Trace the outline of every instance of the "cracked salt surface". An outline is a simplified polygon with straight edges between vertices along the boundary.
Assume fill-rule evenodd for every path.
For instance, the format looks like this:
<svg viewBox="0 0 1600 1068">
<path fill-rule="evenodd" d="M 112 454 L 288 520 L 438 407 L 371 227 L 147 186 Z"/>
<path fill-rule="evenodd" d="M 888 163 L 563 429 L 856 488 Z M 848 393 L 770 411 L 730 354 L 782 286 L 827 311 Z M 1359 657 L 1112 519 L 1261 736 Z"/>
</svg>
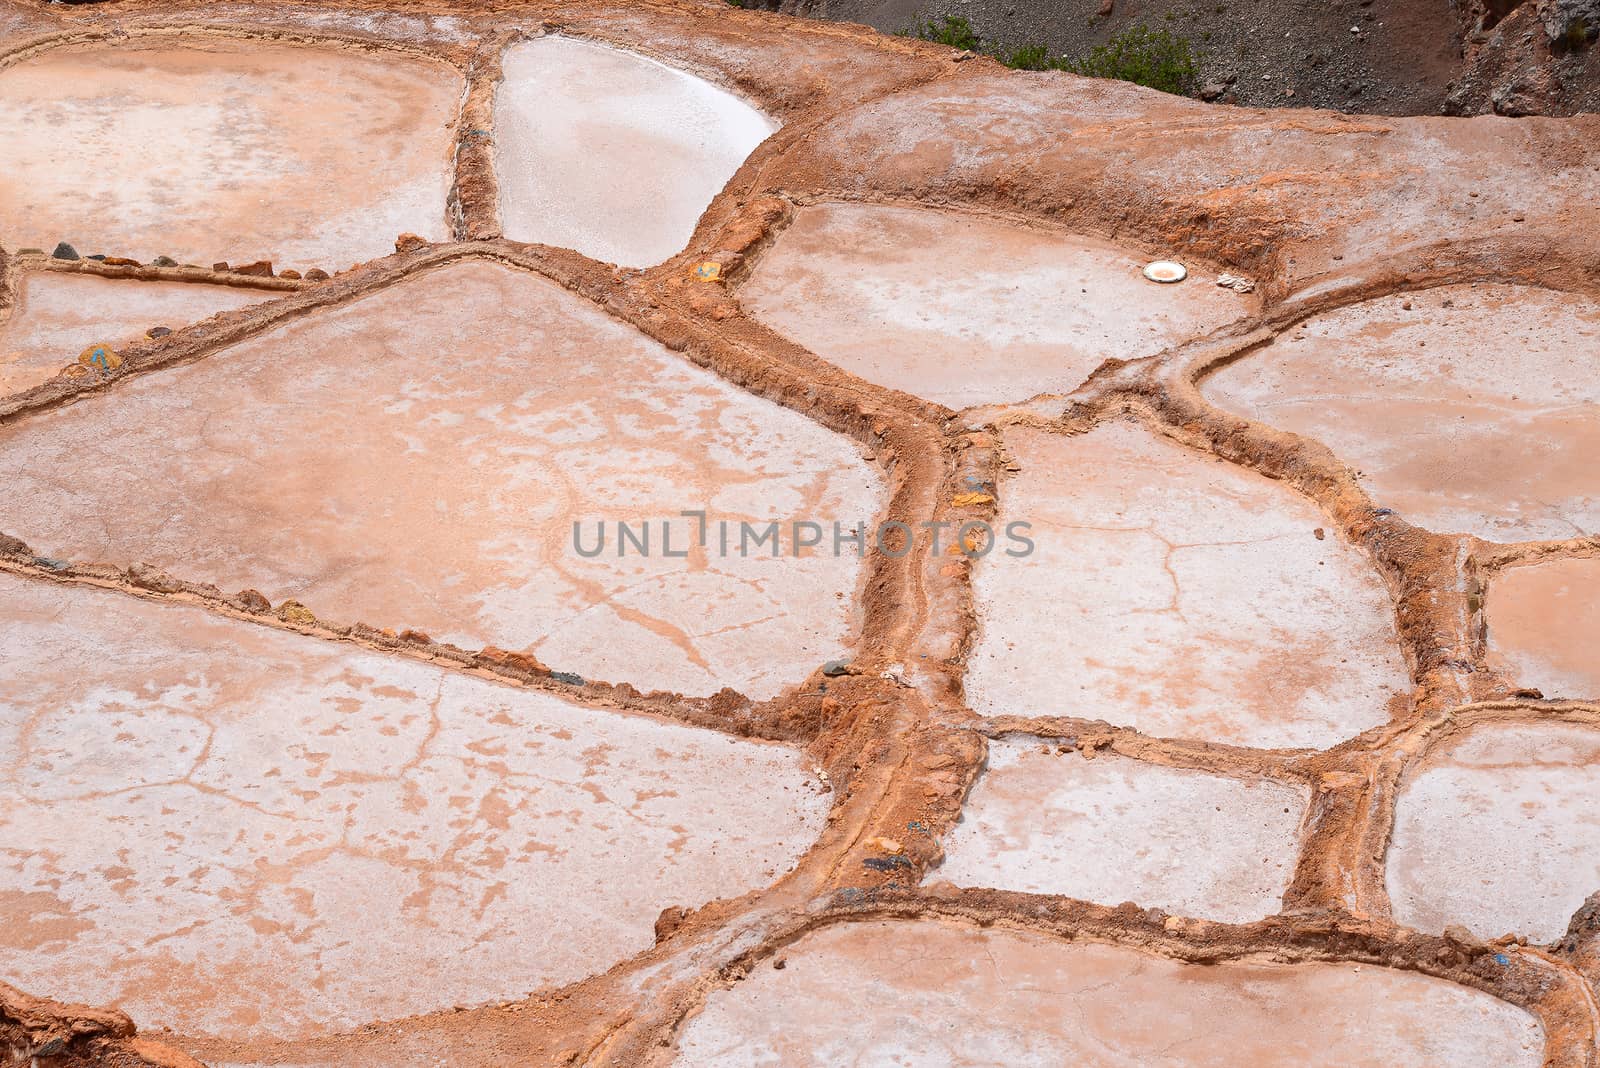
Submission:
<svg viewBox="0 0 1600 1068">
<path fill-rule="evenodd" d="M 0 429 L 0 475 L 10 490 L 0 506 L 0 529 L 57 558 L 151 562 L 185 578 L 298 599 L 324 619 L 419 630 L 464 646 L 529 650 L 554 668 L 603 680 L 705 695 L 730 685 L 755 698 L 770 697 L 829 659 L 847 654 L 860 561 L 849 552 L 778 557 L 698 552 L 683 560 L 664 556 L 658 524 L 673 519 L 680 552 L 691 535 L 681 510 L 705 506 L 714 516 L 760 523 L 787 517 L 871 523 L 881 505 L 883 480 L 852 443 L 791 410 L 740 391 L 539 276 L 482 260 L 436 268 L 344 305 L 315 312 L 195 363 L 129 379 L 112 396 L 94 398 Z M 614 523 L 653 526 L 654 554 L 617 557 Z M 573 547 L 573 522 L 582 522 L 591 549 L 597 522 L 613 527 L 605 554 L 586 560 Z M 119 443 L 89 466 L 77 462 L 85 439 Z"/>
<path fill-rule="evenodd" d="M 1386 590 L 1365 554 L 1341 541 L 1318 509 L 1285 485 L 1187 449 L 1129 423 L 1114 423 L 1074 437 L 1018 428 L 1005 432 L 1006 447 L 1022 468 L 1002 484 L 1000 524 L 1028 520 L 1038 549 L 1026 559 L 987 559 L 976 568 L 974 583 L 981 634 L 970 659 L 966 690 L 973 708 L 985 714 L 1051 714 L 1103 720 L 1153 734 L 1261 747 L 1327 747 L 1384 721 L 1387 702 L 1410 689 Z"/>
<path fill-rule="evenodd" d="M 1512 285 L 1460 285 L 1388 296 L 1321 314 L 1205 378 L 1202 389 L 1218 406 L 1321 442 L 1356 469 L 1378 505 L 1393 509 L 1414 524 L 1441 533 L 1463 532 L 1498 541 L 1561 539 L 1600 532 L 1600 495 L 1593 464 L 1600 440 L 1600 303 L 1577 295 Z"/>
<path fill-rule="evenodd" d="M 792 865 L 820 829 L 827 808 L 796 749 L 571 704 L 421 663 L 225 619 L 198 609 L 0 574 L 0 655 L 8 680 L 0 699 L 6 804 L 0 811 L 0 975 L 57 999 L 117 1005 L 149 1026 L 234 1038 L 307 1036 L 573 981 L 650 947 L 658 911 L 763 887 Z"/>
<path fill-rule="evenodd" d="M 987 768 L 967 798 L 961 821 L 944 840 L 945 863 L 929 873 L 928 881 L 1068 896 L 1110 905 L 1131 901 L 1181 915 L 1247 923 L 1278 912 L 1297 857 L 1297 833 L 1309 796 L 1307 788 L 1264 780 L 1237 780 L 1104 754 L 1090 760 L 1075 752 L 1063 754 L 1037 740 L 1015 739 L 990 742 Z"/>
<path fill-rule="evenodd" d="M 764 961 L 733 988 L 715 991 L 680 1033 L 677 1064 L 685 1068 L 838 1066 L 920 1068 L 1052 1068 L 1065 1064 L 1091 1064 L 1099 1068 L 1230 1068 L 1289 1065 L 1334 1068 L 1532 1068 L 1542 1063 L 1542 1030 L 1531 1015 L 1486 994 L 1414 973 L 1344 964 L 1225 963 L 1202 967 L 1110 945 L 1069 943 L 1028 932 L 971 928 L 932 921 L 861 922 L 829 926 L 780 951 L 781 971 Z"/>
<path fill-rule="evenodd" d="M 1600 889 L 1600 731 L 1559 723 L 1483 726 L 1439 744 L 1407 778 L 1396 803 L 1394 830 L 1387 857 L 1387 884 L 1396 920 L 1431 934 L 1458 923 L 1487 940 L 1510 932 L 1543 944 L 1558 939 L 1585 898 Z"/>
<path fill-rule="evenodd" d="M 1041 392 L 1069 393 L 1106 359 L 1147 356 L 1255 311 L 1256 302 L 1195 279 L 1185 286 L 1158 287 L 1140 277 L 1138 254 L 1094 238 L 1054 233 L 961 213 L 841 203 L 801 208 L 741 288 L 738 297 L 756 318 L 846 370 L 876 383 L 960 409 L 974 404 L 1024 400 Z"/>
</svg>

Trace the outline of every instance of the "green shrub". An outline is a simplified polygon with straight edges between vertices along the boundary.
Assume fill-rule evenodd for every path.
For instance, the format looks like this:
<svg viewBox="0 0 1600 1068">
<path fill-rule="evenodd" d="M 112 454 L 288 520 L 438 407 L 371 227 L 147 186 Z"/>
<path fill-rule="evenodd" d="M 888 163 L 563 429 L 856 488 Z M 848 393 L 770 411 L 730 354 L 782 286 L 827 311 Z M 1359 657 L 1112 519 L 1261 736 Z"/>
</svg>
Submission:
<svg viewBox="0 0 1600 1068">
<path fill-rule="evenodd" d="M 1565 38 L 1565 44 L 1568 50 L 1575 51 L 1582 49 L 1591 36 L 1587 21 L 1580 16 L 1573 19 L 1567 27 Z"/>
<path fill-rule="evenodd" d="M 1063 69 L 1063 61 L 1051 56 L 1049 48 L 1043 44 L 1023 45 L 1011 50 L 992 42 L 986 43 L 965 17 L 948 16 L 939 21 L 929 21 L 914 30 L 904 29 L 897 32 L 899 36 L 913 37 L 957 49 L 985 54 L 1014 69 L 1037 71 Z"/>
<path fill-rule="evenodd" d="M 1170 93 L 1185 94 L 1192 90 L 1197 80 L 1196 59 L 1186 38 L 1172 34 L 1164 29 L 1152 31 L 1142 25 L 1135 25 L 1115 35 L 1104 45 L 1096 47 L 1087 58 L 1065 67 L 1080 75 L 1128 81 Z"/>
<path fill-rule="evenodd" d="M 1000 59 L 1009 68 L 1031 71 L 1039 71 L 1061 69 L 1063 60 L 1051 56 L 1048 47 L 1042 44 L 1020 46 Z"/>
<path fill-rule="evenodd" d="M 1187 39 L 1164 30 L 1152 31 L 1139 24 L 1113 36 L 1106 45 L 1095 48 L 1088 58 L 1074 63 L 1052 55 L 1047 45 L 1036 43 L 1009 49 L 984 41 L 965 17 L 947 16 L 939 21 L 927 21 L 915 30 L 903 29 L 898 34 L 990 56 L 1011 68 L 1029 71 L 1065 70 L 1088 76 L 1124 80 L 1178 94 L 1190 92 L 1197 82 L 1197 60 Z"/>
<path fill-rule="evenodd" d="M 909 31 L 900 31 L 900 36 L 914 36 L 923 40 L 941 44 L 960 50 L 978 51 L 980 40 L 967 19 L 960 17 L 946 16 L 941 23 L 930 21 L 924 24 L 913 33 Z"/>
</svg>

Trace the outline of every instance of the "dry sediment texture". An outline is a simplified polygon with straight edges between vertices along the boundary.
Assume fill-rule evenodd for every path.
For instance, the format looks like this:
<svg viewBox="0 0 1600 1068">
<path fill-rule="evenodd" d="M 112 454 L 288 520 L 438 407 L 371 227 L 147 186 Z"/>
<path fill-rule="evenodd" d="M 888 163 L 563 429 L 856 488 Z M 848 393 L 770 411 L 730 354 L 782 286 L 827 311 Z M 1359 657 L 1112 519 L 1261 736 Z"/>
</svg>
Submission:
<svg viewBox="0 0 1600 1068">
<path fill-rule="evenodd" d="M 700 725 L 798 741 L 828 780 L 829 817 L 793 870 L 742 897 L 662 913 L 655 945 L 601 973 L 498 1005 L 379 1021 L 324 1037 L 161 1036 L 212 1063 L 665 1065 L 725 1043 L 739 984 L 789 976 L 814 930 L 861 942 L 855 961 L 889 960 L 895 924 L 913 921 L 919 947 L 950 924 L 990 926 L 979 944 L 964 930 L 952 957 L 980 970 L 998 938 L 1023 938 L 1052 982 L 1110 980 L 1105 1040 L 1130 1046 L 1132 1059 L 1217 1027 L 1228 1040 L 1180 1049 L 1189 1064 L 1271 1058 L 1260 1042 L 1379 1064 L 1539 1061 L 1562 1068 L 1600 1064 L 1593 946 L 1581 914 L 1561 945 L 1484 944 L 1445 898 L 1421 930 L 1400 925 L 1384 874 L 1397 797 L 1427 776 L 1415 766 L 1461 730 L 1557 719 L 1582 738 L 1600 723 L 1594 704 L 1537 701 L 1483 642 L 1485 602 L 1494 641 L 1494 585 L 1530 563 L 1593 555 L 1593 537 L 1498 546 L 1417 526 L 1374 501 L 1337 448 L 1217 408 L 1193 384 L 1210 368 L 1260 359 L 1263 345 L 1306 318 L 1386 294 L 1471 282 L 1564 288 L 1592 302 L 1600 263 L 1600 208 L 1589 194 L 1600 144 L 1597 121 L 1397 120 L 1211 108 L 1122 85 L 1012 72 L 931 46 L 840 26 L 781 22 L 721 5 L 560 3 L 518 6 L 431 2 L 424 8 L 129 0 L 99 9 L 27 12 L 0 24 L 8 48 L 63 34 L 184 26 L 395 46 L 448 59 L 473 77 L 461 114 L 490 124 L 454 133 L 456 172 L 437 208 L 462 238 L 501 233 L 491 100 L 498 44 L 547 31 L 622 45 L 725 84 L 783 123 L 710 203 L 682 254 L 647 272 L 613 271 L 574 254 L 499 240 L 408 250 L 298 294 L 132 347 L 119 374 L 50 384 L 0 407 L 8 441 L 51 423 L 151 404 L 164 384 L 217 371 L 278 328 L 300 336 L 404 287 L 416 273 L 468 255 L 503 260 L 544 275 L 685 360 L 856 441 L 884 473 L 883 517 L 914 525 L 1014 514 L 1031 479 L 1125 491 L 1152 472 L 1045 471 L 1027 460 L 1126 434 L 1240 488 L 1239 530 L 1199 506 L 1227 542 L 1269 545 L 1271 611 L 1245 617 L 1250 650 L 1284 644 L 1279 675 L 1291 689 L 1343 688 L 1342 705 L 1306 715 L 1308 700 L 1239 700 L 1199 717 L 1156 696 L 1143 723 L 1065 700 L 973 710 L 966 667 L 985 638 L 972 585 L 1015 561 L 932 551 L 924 530 L 905 556 L 870 555 L 837 611 L 859 613 L 850 674 L 820 677 L 759 705 L 733 694 L 702 701 L 563 682 L 498 649 L 474 654 L 404 632 L 450 585 L 435 581 L 394 600 L 403 611 L 356 628 L 318 618 L 351 618 L 308 593 L 307 605 L 198 587 L 203 560 L 259 533 L 243 521 L 221 541 L 175 540 L 168 575 L 138 566 L 134 548 L 111 549 L 106 564 L 69 563 L 6 542 L 0 558 L 26 585 L 110 586 L 157 615 L 191 611 L 311 634 L 331 656 L 361 655 L 449 674 L 489 673 L 532 690 L 568 693 L 604 721 L 635 705 Z M 986 213 L 1060 241 L 1104 241 L 1184 258 L 1200 285 L 1224 269 L 1256 278 L 1263 304 L 1238 323 L 1208 323 L 1102 366 L 1082 385 L 1070 374 L 1026 404 L 953 414 L 930 393 L 891 391 L 747 316 L 727 286 L 691 278 L 690 264 L 712 258 L 736 289 L 809 204 L 843 199 Z M 1310 791 L 1281 913 L 1250 923 L 1223 924 L 1097 887 L 1106 901 L 938 882 L 938 864 L 970 790 L 980 804 L 990 738 L 1029 737 L 1149 767 L 1130 782 L 1178 769 L 1224 783 Z M 0 990 L 4 1037 L 35 1048 L 63 1037 L 72 1057 L 157 1061 L 114 1015 L 46 1005 Z M 1234 993 L 1235 981 L 1273 987 L 1271 997 L 1169 1036 L 1154 1030 L 1196 974 Z M 1001 983 L 974 982 L 952 1032 L 982 1044 L 1009 1011 L 1041 1032 L 1056 1005 L 1010 1007 Z M 880 1003 L 849 1040 L 885 1043 L 885 1018 L 935 1019 L 923 991 L 947 992 L 952 972 L 945 967 Z M 860 981 L 831 986 L 847 1002 L 816 1032 L 793 1030 L 794 1058 L 832 1060 L 827 1043 L 862 1000 Z M 387 323 L 357 322 L 320 392 L 371 390 L 372 372 L 347 352 Z M 1395 1024 L 1354 1052 L 1328 1036 L 1341 1008 Z M 240 394 L 239 432 L 223 445 L 276 472 L 251 416 L 260 399 Z M 1356 683 L 1333 676 L 1311 622 L 1358 650 Z M 387 544 L 369 576 L 379 589 L 426 554 Z M 300 505 L 282 545 L 318 545 L 319 504 Z M 515 301 L 489 302 L 467 328 L 489 332 L 522 314 Z M 1223 562 L 1208 570 L 1220 598 L 1262 578 Z M 55 471 L 56 507 L 72 507 L 80 471 Z M 391 379 L 416 374 L 428 351 L 383 361 Z M 376 954 L 392 944 L 352 921 L 351 946 Z M 1235 686 L 1251 672 L 1195 671 L 1205 686 Z M 604 654 L 631 662 L 649 644 L 613 639 Z M 297 450 L 304 423 L 279 428 L 271 449 Z M 134 924 L 105 936 L 124 950 L 149 936 Z M 707 612 L 691 590 L 672 607 L 696 622 Z M 1193 885 L 1194 912 L 1229 888 Z M 273 578 L 256 561 L 236 583 L 261 586 Z M 1569 885 L 1548 901 L 1540 922 L 1570 903 Z M 1155 508 L 1147 525 L 1164 537 L 1173 512 Z M 237 261 L 272 251 L 253 246 L 214 253 Z M 383 521 L 364 505 L 355 515 L 381 538 Z M 715 822 L 736 791 L 704 804 Z M 729 669 L 778 662 L 760 652 Z M 396 313 L 426 318 L 420 298 Z M 180 982 L 150 996 L 183 997 Z"/>
</svg>

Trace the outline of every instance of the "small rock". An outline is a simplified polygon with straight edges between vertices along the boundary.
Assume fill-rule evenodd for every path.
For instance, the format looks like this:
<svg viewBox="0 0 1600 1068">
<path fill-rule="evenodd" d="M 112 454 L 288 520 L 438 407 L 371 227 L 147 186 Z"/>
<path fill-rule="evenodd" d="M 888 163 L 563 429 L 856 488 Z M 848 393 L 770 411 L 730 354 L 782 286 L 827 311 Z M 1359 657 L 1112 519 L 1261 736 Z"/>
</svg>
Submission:
<svg viewBox="0 0 1600 1068">
<path fill-rule="evenodd" d="M 137 267 L 142 265 L 139 260 L 125 257 L 104 257 L 103 262 L 111 266 L 130 266 Z"/>
<path fill-rule="evenodd" d="M 278 606 L 276 614 L 284 622 L 301 626 L 314 626 L 317 621 L 313 613 L 301 603 L 293 600 L 287 600 Z"/>
<path fill-rule="evenodd" d="M 298 271 L 291 269 L 280 271 L 278 277 L 285 279 L 298 280 L 302 277 Z"/>
<path fill-rule="evenodd" d="M 233 269 L 233 273 L 256 277 L 273 277 L 272 263 L 268 260 L 260 260 Z"/>
<path fill-rule="evenodd" d="M 108 257 L 103 254 L 90 254 L 86 259 L 98 262 L 105 262 Z"/>
<path fill-rule="evenodd" d="M 549 669 L 536 658 L 529 654 L 504 650 L 488 644 L 478 653 L 479 659 L 510 669 L 538 675 L 549 675 Z"/>
<path fill-rule="evenodd" d="M 324 270 L 320 268 L 313 268 L 304 273 L 304 279 L 310 281 L 324 281 L 329 279 L 330 275 Z"/>
<path fill-rule="evenodd" d="M 81 258 L 72 245 L 64 241 L 57 244 L 52 254 L 52 258 L 64 260 L 77 260 Z"/>
<path fill-rule="evenodd" d="M 65 1051 L 67 1043 L 66 1038 L 60 1035 L 50 1037 L 40 1044 L 32 1049 L 31 1056 L 38 1058 L 53 1058 Z"/>
<path fill-rule="evenodd" d="M 1546 114 L 1562 95 L 1561 83 L 1551 68 L 1537 68 L 1520 72 L 1508 83 L 1495 88 L 1489 96 L 1494 113 L 1510 117 Z"/>
<path fill-rule="evenodd" d="M 98 343 L 87 347 L 79 354 L 77 362 L 83 367 L 97 369 L 107 374 L 119 368 L 123 362 L 120 354 L 108 344 Z"/>
<path fill-rule="evenodd" d="M 177 261 L 170 257 L 163 255 L 157 257 L 151 262 L 153 266 L 167 268 L 173 268 L 178 266 Z"/>
<path fill-rule="evenodd" d="M 849 660 L 838 659 L 826 661 L 822 667 L 823 676 L 836 677 L 845 676 L 853 673 Z"/>
<path fill-rule="evenodd" d="M 1254 280 L 1228 273 L 1224 273 L 1218 276 L 1216 284 L 1220 287 L 1229 289 L 1240 294 L 1253 292 L 1256 286 Z"/>
<path fill-rule="evenodd" d="M 1220 82 L 1210 82 L 1202 87 L 1199 94 L 1200 99 L 1207 101 L 1213 101 L 1219 98 L 1226 92 L 1228 88 L 1227 84 Z"/>
<path fill-rule="evenodd" d="M 574 686 L 585 686 L 585 679 L 580 675 L 573 673 L 561 671 L 551 671 L 550 678 L 555 681 Z"/>
<path fill-rule="evenodd" d="M 11 557 L 26 560 L 32 560 L 34 555 L 30 547 L 24 541 L 0 533 L 0 556 Z"/>
<path fill-rule="evenodd" d="M 1114 12 L 1114 0 L 1102 0 L 1096 13 L 1099 17 L 1108 17 Z"/>
<path fill-rule="evenodd" d="M 397 253 L 409 252 L 426 247 L 427 241 L 414 233 L 403 233 L 396 238 L 395 249 Z"/>
<path fill-rule="evenodd" d="M 1319 527 L 1314 529 L 1313 534 L 1316 539 L 1320 541 L 1325 540 L 1326 536 L 1326 533 L 1324 528 Z"/>
<path fill-rule="evenodd" d="M 232 269 L 227 261 L 213 263 L 211 270 L 218 272 L 228 272 Z"/>
<path fill-rule="evenodd" d="M 146 331 L 146 337 L 150 339 L 156 339 L 168 336 L 173 332 L 170 328 L 163 326 L 155 326 Z"/>
<path fill-rule="evenodd" d="M 251 588 L 238 592 L 234 599 L 245 610 L 255 613 L 265 613 L 270 612 L 272 606 L 269 600 L 258 591 Z"/>
<path fill-rule="evenodd" d="M 1449 925 L 1443 931 L 1444 940 L 1452 946 L 1472 952 L 1478 952 L 1486 949 L 1486 944 L 1465 927 L 1460 925 Z"/>
<path fill-rule="evenodd" d="M 669 937 L 682 925 L 688 914 L 687 910 L 679 906 L 670 906 L 663 909 L 659 914 L 654 925 L 654 936 L 657 943 Z"/>
<path fill-rule="evenodd" d="M 181 592 L 182 586 L 166 572 L 148 563 L 141 562 L 133 564 L 125 573 L 129 582 L 138 587 L 160 593 L 174 593 Z"/>
</svg>

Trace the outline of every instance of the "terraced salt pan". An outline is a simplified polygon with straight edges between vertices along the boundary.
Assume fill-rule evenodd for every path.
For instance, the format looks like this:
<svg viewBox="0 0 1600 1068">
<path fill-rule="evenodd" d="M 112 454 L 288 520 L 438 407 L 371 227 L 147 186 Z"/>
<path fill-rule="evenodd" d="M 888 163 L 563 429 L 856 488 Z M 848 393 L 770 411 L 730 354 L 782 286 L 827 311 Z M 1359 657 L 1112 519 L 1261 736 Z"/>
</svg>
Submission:
<svg viewBox="0 0 1600 1068">
<path fill-rule="evenodd" d="M 1113 423 L 1074 437 L 1017 428 L 1006 432 L 1005 445 L 1022 469 L 1000 487 L 1001 523 L 1029 522 L 1036 550 L 1021 559 L 990 553 L 974 571 L 980 635 L 969 661 L 966 690 L 970 705 L 983 714 L 1052 714 L 1104 720 L 1152 734 L 1266 747 L 1327 747 L 1384 721 L 1386 701 L 1409 688 L 1385 589 L 1366 556 L 1327 530 L 1321 512 L 1285 485 L 1179 446 L 1129 423 Z"/>
<path fill-rule="evenodd" d="M 6 805 L 0 808 L 0 975 L 42 995 L 123 1008 L 147 1028 L 161 1026 L 231 1038 L 310 1035 L 572 981 L 649 947 L 659 910 L 747 892 L 787 870 L 820 828 L 828 800 L 811 789 L 798 751 L 591 708 L 426 665 L 126 596 L 0 575 L 0 753 Z"/>
<path fill-rule="evenodd" d="M 0 231 L 8 248 L 36 246 L 48 251 L 65 238 L 85 253 L 97 251 L 149 260 L 161 254 L 202 265 L 270 258 L 280 267 L 321 266 L 330 270 L 392 251 L 396 235 L 410 231 L 432 240 L 445 240 L 451 134 L 461 94 L 461 77 L 444 63 L 359 50 L 192 37 L 48 51 L 0 71 Z"/>
<path fill-rule="evenodd" d="M 1509 285 L 1460 285 L 1381 298 L 1314 317 L 1294 331 L 1208 377 L 1202 388 L 1221 407 L 1321 441 L 1355 469 L 1378 504 L 1393 509 L 1414 524 L 1440 532 L 1464 532 L 1499 541 L 1558 539 L 1600 532 L 1600 484 L 1592 459 L 1600 447 L 1600 303 L 1570 294 Z"/>
<path fill-rule="evenodd" d="M 685 1068 L 887 1066 L 1050 1068 L 1068 1063 L 1121 1068 L 1231 1068 L 1289 1065 L 1332 1068 L 1532 1068 L 1542 1063 L 1543 1032 L 1532 1015 L 1483 993 L 1414 973 L 1347 964 L 1228 963 L 1203 967 L 1109 945 L 1067 943 L 1030 933 L 911 921 L 843 924 L 809 935 L 783 953 L 784 967 L 759 966 L 733 988 L 716 992 L 682 1030 L 677 1063 Z"/>
<path fill-rule="evenodd" d="M 728 685 L 765 698 L 845 651 L 860 560 L 850 553 L 762 549 L 740 556 L 737 520 L 873 521 L 882 492 L 881 478 L 852 445 L 799 414 L 742 393 L 538 275 L 471 260 L 427 272 L 344 306 L 300 319 L 199 362 L 127 381 L 112 392 L 0 431 L 0 529 L 57 558 L 152 562 L 185 577 L 300 600 L 326 619 L 415 628 L 460 645 L 529 649 L 551 666 L 591 677 L 708 695 Z M 617 522 L 651 526 L 651 555 L 618 555 Z M 696 525 L 681 510 L 709 510 L 708 550 L 693 546 Z M 573 546 L 577 521 L 586 552 L 595 549 L 598 523 L 610 531 L 603 555 L 585 559 Z M 734 523 L 730 553 L 720 553 L 716 523 Z M 117 442 L 83 465 L 84 440 Z M 659 524 L 671 520 L 674 540 L 666 557 Z"/>
<path fill-rule="evenodd" d="M 1542 944 L 1558 939 L 1585 898 L 1600 889 L 1600 731 L 1557 723 L 1480 727 L 1429 752 L 1420 770 L 1410 773 L 1397 801 L 1394 831 L 1388 854 L 1387 882 L 1396 921 L 1435 933 L 1459 923 L 1485 939 L 1512 932 Z"/>
<path fill-rule="evenodd" d="M 652 266 L 684 250 L 705 207 L 777 124 L 738 98 L 698 78 L 635 53 L 570 38 L 549 36 L 513 45 L 503 54 L 503 79 L 495 100 L 496 167 L 506 237 L 569 248 L 600 260 L 633 267 Z"/>
<path fill-rule="evenodd" d="M 1089 759 L 1034 740 L 991 741 L 986 770 L 969 795 L 960 822 L 944 842 L 946 860 L 929 878 L 961 885 L 1063 895 L 1114 905 L 1129 901 L 1179 914 L 1231 922 L 1249 922 L 1278 912 L 1296 861 L 1298 827 L 1310 795 L 1305 789 L 1265 780 L 1237 780 L 1110 755 Z"/>
<path fill-rule="evenodd" d="M 177 282 L 150 282 L 106 279 L 85 275 L 30 271 L 21 274 L 16 303 L 0 326 L 0 396 L 20 392 L 49 379 L 92 344 L 105 343 L 117 347 L 143 339 L 146 330 L 159 325 L 177 329 L 221 311 L 239 308 L 270 298 L 275 294 L 255 290 Z"/>
<path fill-rule="evenodd" d="M 968 215 L 913 208 L 831 204 L 802 208 L 740 290 L 740 300 L 757 318 L 834 364 L 867 380 L 959 409 L 977 404 L 1023 400 L 1040 393 L 1070 393 L 1105 359 L 1147 356 L 1255 311 L 1256 299 L 1218 288 L 1197 274 L 1181 285 L 1158 285 L 1141 277 L 1142 258 L 1126 249 L 1087 237 L 1065 236 Z"/>
<path fill-rule="evenodd" d="M 1542 562 L 1510 568 L 1493 576 L 1485 603 L 1491 659 L 1519 685 L 1538 688 L 1545 696 L 1581 699 L 1600 699 L 1600 647 L 1595 640 L 1600 631 L 1600 558 L 1553 558 Z"/>
</svg>

